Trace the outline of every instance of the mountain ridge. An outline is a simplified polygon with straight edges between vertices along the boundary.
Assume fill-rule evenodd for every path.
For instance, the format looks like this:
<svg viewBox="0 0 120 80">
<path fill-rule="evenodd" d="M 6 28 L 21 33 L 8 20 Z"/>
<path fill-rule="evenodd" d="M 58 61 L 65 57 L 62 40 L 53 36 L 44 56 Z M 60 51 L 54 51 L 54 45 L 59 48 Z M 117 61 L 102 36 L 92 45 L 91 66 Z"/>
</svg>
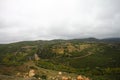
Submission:
<svg viewBox="0 0 120 80">
<path fill-rule="evenodd" d="M 45 40 L 34 40 L 20 41 L 7 43 L 0 43 L 0 45 L 5 44 L 17 43 L 22 42 L 20 43 L 25 42 L 43 42 L 46 41 L 44 42 L 53 41 L 68 41 L 75 40 L 79 41 L 83 41 L 87 42 L 85 41 L 94 42 L 120 42 L 120 38 L 118 37 L 113 38 L 115 37 L 108 38 L 104 38 L 100 39 L 94 37 L 91 37 L 87 38 L 80 38 L 66 39 L 59 39 Z"/>
</svg>

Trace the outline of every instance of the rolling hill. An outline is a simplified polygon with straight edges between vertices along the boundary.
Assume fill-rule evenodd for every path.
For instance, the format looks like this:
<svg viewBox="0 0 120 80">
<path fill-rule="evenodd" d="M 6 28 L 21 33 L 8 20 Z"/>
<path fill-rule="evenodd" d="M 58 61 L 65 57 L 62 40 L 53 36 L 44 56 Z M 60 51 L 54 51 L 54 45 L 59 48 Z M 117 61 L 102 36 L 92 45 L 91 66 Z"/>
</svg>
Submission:
<svg viewBox="0 0 120 80">
<path fill-rule="evenodd" d="M 31 69 L 35 69 L 36 71 L 36 75 L 34 76 L 37 80 L 39 75 L 41 77 L 39 78 L 44 78 L 48 79 L 49 76 L 50 78 L 51 73 L 49 73 L 50 69 L 54 75 L 61 71 L 61 72 L 65 72 L 66 75 L 73 74 L 70 76 L 82 75 L 90 77 L 90 79 L 95 80 L 119 80 L 120 78 L 120 39 L 118 38 L 99 39 L 93 38 L 87 38 L 83 39 L 79 39 L 61 40 L 62 39 L 46 41 L 42 40 L 34 41 L 26 41 L 13 43 L 7 44 L 0 44 L 0 73 L 1 75 L 14 76 L 19 73 L 23 74 Z"/>
</svg>

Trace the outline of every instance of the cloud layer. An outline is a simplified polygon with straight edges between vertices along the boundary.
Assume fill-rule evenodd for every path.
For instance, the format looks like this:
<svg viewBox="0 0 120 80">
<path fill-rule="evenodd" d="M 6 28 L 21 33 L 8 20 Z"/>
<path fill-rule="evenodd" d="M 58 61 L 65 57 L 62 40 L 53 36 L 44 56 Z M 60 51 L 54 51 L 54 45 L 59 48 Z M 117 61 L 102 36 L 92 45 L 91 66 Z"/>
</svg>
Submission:
<svg viewBox="0 0 120 80">
<path fill-rule="evenodd" d="M 114 37 L 120 37 L 120 4 L 119 6 L 120 0 L 0 0 L 0 43 L 5 43 L 10 42 L 27 40 L 50 39 L 59 39 L 57 38 L 66 39 L 76 38 L 93 37 L 99 38 Z"/>
</svg>

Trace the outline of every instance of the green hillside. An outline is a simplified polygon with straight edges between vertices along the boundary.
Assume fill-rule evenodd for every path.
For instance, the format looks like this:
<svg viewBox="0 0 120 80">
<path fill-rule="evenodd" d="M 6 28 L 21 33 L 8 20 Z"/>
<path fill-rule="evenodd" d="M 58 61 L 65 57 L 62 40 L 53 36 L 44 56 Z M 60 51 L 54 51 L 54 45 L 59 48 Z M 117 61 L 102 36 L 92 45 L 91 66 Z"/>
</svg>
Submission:
<svg viewBox="0 0 120 80">
<path fill-rule="evenodd" d="M 95 39 L 93 38 L 89 38 L 91 39 L 86 39 L 78 40 L 80 39 L 68 40 L 61 40 L 41 41 L 27 41 L 14 43 L 8 44 L 0 44 L 0 67 L 1 65 L 0 74 L 3 75 L 15 75 L 15 73 L 20 72 L 24 72 L 32 68 L 41 70 L 41 68 L 54 71 L 60 71 L 70 73 L 68 74 L 73 73 L 77 75 L 84 75 L 89 77 L 93 80 L 119 80 L 120 78 L 120 43 L 118 42 L 103 42 L 100 40 Z M 44 73 L 44 71 L 42 71 L 45 75 L 49 76 L 51 74 Z M 21 67 L 25 67 L 23 71 L 21 68 Z M 27 65 L 28 69 L 27 67 L 26 69 L 26 64 L 29 63 L 29 65 Z M 5 70 L 6 70 L 6 72 L 2 71 Z M 33 61 L 32 62 L 32 63 L 29 62 Z M 11 70 L 8 69 L 10 68 Z M 44 74 L 39 74 L 42 75 Z"/>
</svg>

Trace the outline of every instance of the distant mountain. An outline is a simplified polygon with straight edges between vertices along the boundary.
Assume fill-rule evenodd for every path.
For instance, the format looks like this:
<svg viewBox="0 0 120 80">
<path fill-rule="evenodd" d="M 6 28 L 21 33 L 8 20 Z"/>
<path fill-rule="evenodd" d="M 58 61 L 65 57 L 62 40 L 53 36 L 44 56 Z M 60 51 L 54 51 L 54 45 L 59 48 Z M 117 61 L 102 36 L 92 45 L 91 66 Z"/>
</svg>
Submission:
<svg viewBox="0 0 120 80">
<path fill-rule="evenodd" d="M 72 39 L 70 40 L 81 42 L 106 42 L 109 43 L 107 42 L 111 43 L 109 42 L 116 43 L 120 43 L 120 38 L 109 38 L 99 39 L 91 37 L 92 38 L 88 38 L 78 39 Z"/>
<path fill-rule="evenodd" d="M 104 38 L 106 39 L 102 39 L 101 41 L 106 42 L 119 42 L 120 44 L 120 38 Z"/>
<path fill-rule="evenodd" d="M 65 39 L 53 39 L 53 40 L 35 40 L 35 41 L 21 41 L 21 42 L 15 42 L 15 43 L 13 43 L 13 44 L 15 44 L 17 43 L 21 45 L 31 44 L 32 46 L 33 44 L 39 44 L 40 43 L 40 44 L 43 43 L 44 44 L 44 43 L 50 43 L 51 44 L 51 43 L 58 43 L 58 42 L 72 42 L 72 41 L 76 41 L 76 42 L 109 42 L 109 43 L 112 42 L 112 43 L 120 43 L 120 38 L 104 38 L 104 39 L 97 39 L 98 38 L 90 37 L 90 38 L 75 38 L 75 39 L 67 39 L 66 41 Z M 5 45 L 5 44 L 0 44 L 0 45 Z M 12 43 L 9 43 L 9 44 L 12 44 Z M 6 45 L 8 45 L 6 44 Z"/>
<path fill-rule="evenodd" d="M 95 38 L 90 37 L 92 38 L 84 38 L 78 39 L 80 38 L 76 39 L 71 39 L 71 41 L 75 41 L 86 42 L 98 42 L 100 40 Z"/>
</svg>

